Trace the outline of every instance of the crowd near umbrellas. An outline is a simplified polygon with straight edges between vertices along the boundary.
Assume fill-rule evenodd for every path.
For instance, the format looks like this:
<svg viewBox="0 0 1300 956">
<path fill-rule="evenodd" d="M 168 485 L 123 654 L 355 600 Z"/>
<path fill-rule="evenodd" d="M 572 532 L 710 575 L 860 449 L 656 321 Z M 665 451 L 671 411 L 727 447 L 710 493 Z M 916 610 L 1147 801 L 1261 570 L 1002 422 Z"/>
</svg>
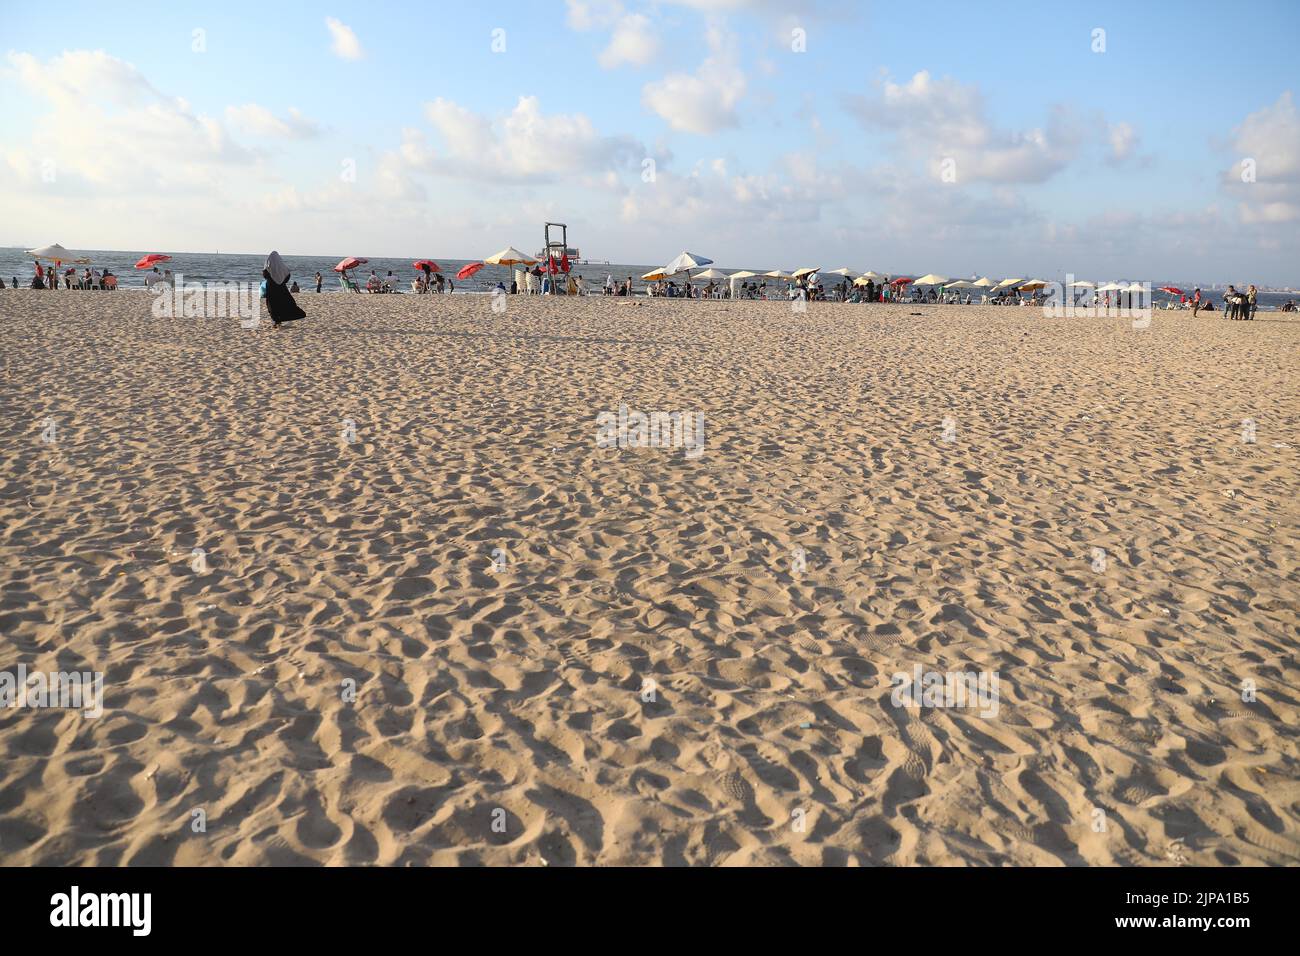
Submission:
<svg viewBox="0 0 1300 956">
<path fill-rule="evenodd" d="M 530 265 L 535 265 L 539 260 L 530 257 L 513 247 L 508 247 L 503 250 L 483 260 L 483 264 L 499 266 Z"/>
<path fill-rule="evenodd" d="M 144 256 L 136 262 L 134 268 L 141 270 L 152 268 L 159 263 L 171 261 L 172 256 L 164 254 L 149 254 Z"/>
<path fill-rule="evenodd" d="M 460 280 L 465 280 L 471 277 L 485 267 L 486 261 L 484 262 L 475 262 L 469 263 L 462 267 L 456 274 L 456 278 Z M 507 264 L 503 262 L 502 265 Z"/>
<path fill-rule="evenodd" d="M 55 243 L 38 249 L 26 250 L 26 254 L 36 259 L 42 259 L 55 262 L 56 265 L 64 263 L 86 265 L 92 261 L 87 257 L 71 252 L 59 244 Z"/>
<path fill-rule="evenodd" d="M 665 266 L 664 270 L 667 275 L 675 275 L 679 273 L 686 272 L 712 264 L 712 259 L 684 251 Z"/>
<path fill-rule="evenodd" d="M 928 286 L 945 285 L 951 282 L 949 278 L 940 276 L 935 274 L 928 274 L 912 281 L 917 285 Z"/>
</svg>

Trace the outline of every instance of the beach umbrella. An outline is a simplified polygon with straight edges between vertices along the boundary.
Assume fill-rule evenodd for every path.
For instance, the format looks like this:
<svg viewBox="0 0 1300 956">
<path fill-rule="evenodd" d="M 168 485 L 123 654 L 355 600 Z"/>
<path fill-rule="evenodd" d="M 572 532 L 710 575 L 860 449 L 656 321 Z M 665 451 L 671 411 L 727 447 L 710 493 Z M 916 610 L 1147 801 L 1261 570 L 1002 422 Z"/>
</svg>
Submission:
<svg viewBox="0 0 1300 956">
<path fill-rule="evenodd" d="M 775 270 L 762 274 L 766 277 L 781 280 L 790 280 L 794 278 L 793 274 L 786 273 L 779 270 Z"/>
<path fill-rule="evenodd" d="M 1013 279 L 1008 278 L 1003 280 L 997 284 L 994 288 L 1000 289 L 1005 288 L 1010 288 L 1019 284 L 1026 280 L 1024 280 L 1019 278 Z"/>
<path fill-rule="evenodd" d="M 854 280 L 854 285 L 861 286 L 865 286 L 871 282 L 872 280 L 865 275 L 863 275 Z"/>
<path fill-rule="evenodd" d="M 418 271 L 423 271 L 427 274 L 433 272 L 442 272 L 440 266 L 432 260 L 426 259 L 422 259 L 412 263 L 412 268 Z"/>
<path fill-rule="evenodd" d="M 1123 291 L 1127 291 L 1127 287 L 1125 286 L 1114 283 L 1108 283 L 1108 284 L 1098 287 L 1096 291 L 1100 292 Z"/>
<path fill-rule="evenodd" d="M 134 267 L 141 270 L 151 268 L 161 262 L 171 261 L 172 257 L 164 254 L 149 254 L 144 256 L 136 263 Z"/>
<path fill-rule="evenodd" d="M 649 281 L 659 281 L 665 279 L 670 275 L 663 266 L 640 277 L 644 280 Z"/>
<path fill-rule="evenodd" d="M 714 260 L 684 251 L 664 267 L 665 271 L 670 275 L 686 272 L 712 264 Z"/>
<path fill-rule="evenodd" d="M 1033 279 L 1026 282 L 1019 287 L 1023 291 L 1034 291 L 1045 287 L 1049 284 L 1044 280 Z"/>
<path fill-rule="evenodd" d="M 974 282 L 966 280 L 960 280 L 947 283 L 946 287 L 950 289 L 960 289 L 977 288 L 978 286 Z"/>
<path fill-rule="evenodd" d="M 339 262 L 332 271 L 343 273 L 356 268 L 364 264 L 368 263 L 368 259 L 357 257 L 347 257 Z"/>
<path fill-rule="evenodd" d="M 728 274 L 715 268 L 711 268 L 699 273 L 694 276 L 695 279 L 716 279 L 727 278 Z"/>
<path fill-rule="evenodd" d="M 1184 295 L 1183 290 L 1177 287 L 1171 286 L 1160 287 L 1159 291 L 1165 292 L 1171 295 Z"/>
<path fill-rule="evenodd" d="M 887 279 L 887 276 L 872 271 L 868 271 L 861 276 L 860 278 L 872 281 L 873 282 L 878 282 L 883 279 Z"/>
<path fill-rule="evenodd" d="M 456 274 L 456 278 L 462 280 L 468 279 L 485 267 L 485 262 L 474 262 L 464 265 Z M 505 263 L 499 263 L 504 265 Z"/>
<path fill-rule="evenodd" d="M 792 274 L 792 278 L 799 278 L 820 272 L 819 267 L 812 267 L 810 268 L 802 268 L 795 270 Z"/>
<path fill-rule="evenodd" d="M 832 275 L 838 275 L 844 277 L 856 276 L 858 274 L 846 267 L 829 271 L 825 274 Z"/>
<path fill-rule="evenodd" d="M 532 258 L 512 247 L 507 248 L 485 259 L 482 264 L 503 266 L 522 265 L 535 265 L 539 260 Z"/>
<path fill-rule="evenodd" d="M 89 264 L 91 260 L 87 257 L 71 252 L 59 244 L 55 243 L 38 249 L 26 250 L 26 254 L 36 259 L 43 259 L 60 264 L 64 263 L 75 264 Z"/>
<path fill-rule="evenodd" d="M 945 285 L 951 282 L 949 278 L 940 276 L 935 274 L 928 274 L 913 281 L 915 285 Z"/>
<path fill-rule="evenodd" d="M 991 288 L 996 286 L 996 283 L 991 279 L 987 277 L 983 277 L 973 283 L 974 287 L 985 288 Z"/>
<path fill-rule="evenodd" d="M 891 285 L 900 286 L 912 283 L 913 279 L 906 277 L 899 277 L 894 279 L 890 283 Z"/>
<path fill-rule="evenodd" d="M 759 274 L 751 271 L 746 271 L 742 270 L 731 274 L 728 278 L 737 279 L 746 279 L 759 277 Z"/>
<path fill-rule="evenodd" d="M 1095 284 L 1086 280 L 1079 280 L 1069 284 L 1069 287 L 1074 288 L 1094 288 Z"/>
</svg>

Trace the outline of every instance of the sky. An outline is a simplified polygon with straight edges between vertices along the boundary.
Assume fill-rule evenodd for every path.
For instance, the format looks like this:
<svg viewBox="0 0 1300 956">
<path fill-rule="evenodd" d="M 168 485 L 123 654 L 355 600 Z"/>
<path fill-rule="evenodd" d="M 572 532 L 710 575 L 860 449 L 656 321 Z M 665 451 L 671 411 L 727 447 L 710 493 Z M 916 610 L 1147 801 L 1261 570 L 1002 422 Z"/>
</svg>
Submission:
<svg viewBox="0 0 1300 956">
<path fill-rule="evenodd" d="M 156 5 L 140 18 L 106 13 L 101 3 L 64 2 L 54 18 L 38 6 L 9 7 L 0 62 L 0 245 L 161 251 L 479 258 L 509 245 L 536 252 L 545 220 L 565 222 L 582 255 L 618 263 L 659 263 L 686 249 L 736 268 L 842 267 L 891 273 L 1145 279 L 1300 285 L 1300 55 L 1300 2 L 1118 2 L 879 3 L 844 0 L 557 0 L 553 2 L 328 4 L 226 0 L 218 6 Z"/>
</svg>

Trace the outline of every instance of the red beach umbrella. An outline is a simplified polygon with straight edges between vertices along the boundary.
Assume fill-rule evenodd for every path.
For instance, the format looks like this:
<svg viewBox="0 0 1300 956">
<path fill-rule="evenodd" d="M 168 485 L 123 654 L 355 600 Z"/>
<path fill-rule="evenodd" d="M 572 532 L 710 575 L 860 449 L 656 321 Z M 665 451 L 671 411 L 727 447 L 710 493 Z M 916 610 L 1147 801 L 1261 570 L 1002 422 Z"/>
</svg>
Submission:
<svg viewBox="0 0 1300 956">
<path fill-rule="evenodd" d="M 369 259 L 357 257 L 348 257 L 339 262 L 335 267 L 333 271 L 342 272 L 357 268 L 361 265 L 367 263 Z"/>
<path fill-rule="evenodd" d="M 172 257 L 164 254 L 148 254 L 141 258 L 135 265 L 135 269 L 148 269 L 161 262 L 171 261 Z"/>
<path fill-rule="evenodd" d="M 440 272 L 442 271 L 438 264 L 432 260 L 426 259 L 414 261 L 412 265 L 414 270 L 429 272 Z"/>
<path fill-rule="evenodd" d="M 484 262 L 474 262 L 464 266 L 456 273 L 456 278 L 463 280 L 471 277 L 486 266 Z"/>
<path fill-rule="evenodd" d="M 1172 295 L 1183 295 L 1183 290 L 1177 287 L 1169 286 L 1160 287 L 1159 291 L 1162 291 Z"/>
<path fill-rule="evenodd" d="M 890 284 L 893 285 L 904 285 L 912 283 L 914 280 L 908 277 L 899 277 L 892 280 Z"/>
</svg>

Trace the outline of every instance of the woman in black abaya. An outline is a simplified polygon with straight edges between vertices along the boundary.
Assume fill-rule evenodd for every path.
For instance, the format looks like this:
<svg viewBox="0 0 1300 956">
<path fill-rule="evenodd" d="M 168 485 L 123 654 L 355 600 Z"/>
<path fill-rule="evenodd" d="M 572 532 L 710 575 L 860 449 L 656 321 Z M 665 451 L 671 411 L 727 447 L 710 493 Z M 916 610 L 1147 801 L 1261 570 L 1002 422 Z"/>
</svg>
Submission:
<svg viewBox="0 0 1300 956">
<path fill-rule="evenodd" d="M 266 297 L 267 308 L 275 327 L 279 327 L 284 322 L 298 320 L 305 317 L 305 313 L 296 303 L 286 287 L 290 276 L 289 270 L 277 251 L 273 251 L 268 257 L 264 266 L 263 275 L 267 282 Z"/>
</svg>

